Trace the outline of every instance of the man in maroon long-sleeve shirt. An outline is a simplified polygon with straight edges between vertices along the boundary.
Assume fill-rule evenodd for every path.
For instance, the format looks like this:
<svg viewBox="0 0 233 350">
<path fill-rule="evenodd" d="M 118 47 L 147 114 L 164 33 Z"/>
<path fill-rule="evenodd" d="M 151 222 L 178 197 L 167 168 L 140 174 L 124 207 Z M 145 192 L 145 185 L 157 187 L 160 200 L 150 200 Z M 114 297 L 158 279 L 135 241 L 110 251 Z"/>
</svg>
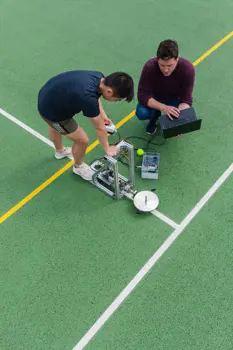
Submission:
<svg viewBox="0 0 233 350">
<path fill-rule="evenodd" d="M 191 107 L 193 102 L 192 92 L 193 92 L 195 77 L 195 70 L 193 65 L 191 62 L 184 58 L 179 57 L 178 45 L 176 41 L 170 40 L 165 40 L 159 45 L 156 56 L 147 61 L 142 70 L 139 82 L 138 91 L 138 104 L 136 110 L 137 117 L 141 120 L 149 120 L 146 130 L 150 135 L 156 132 L 158 119 L 161 114 L 165 114 L 171 119 L 179 117 L 179 111 L 183 109 Z"/>
</svg>

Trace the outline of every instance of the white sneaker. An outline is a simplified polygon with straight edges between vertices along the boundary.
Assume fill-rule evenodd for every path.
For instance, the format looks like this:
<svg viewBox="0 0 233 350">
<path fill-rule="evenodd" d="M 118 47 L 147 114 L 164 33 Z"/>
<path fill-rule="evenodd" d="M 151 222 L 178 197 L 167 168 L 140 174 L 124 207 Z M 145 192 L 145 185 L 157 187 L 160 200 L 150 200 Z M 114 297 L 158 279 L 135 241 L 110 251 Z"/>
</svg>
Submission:
<svg viewBox="0 0 233 350">
<path fill-rule="evenodd" d="M 88 165 L 84 163 L 82 163 L 79 167 L 73 166 L 73 172 L 78 175 L 82 177 L 84 179 L 90 181 L 92 180 L 92 175 L 93 177 L 94 172 L 89 165 Z"/>
<path fill-rule="evenodd" d="M 62 152 L 55 152 L 55 158 L 58 159 L 62 159 L 66 157 L 72 158 L 73 160 L 72 149 L 68 147 L 65 147 L 64 151 Z"/>
</svg>

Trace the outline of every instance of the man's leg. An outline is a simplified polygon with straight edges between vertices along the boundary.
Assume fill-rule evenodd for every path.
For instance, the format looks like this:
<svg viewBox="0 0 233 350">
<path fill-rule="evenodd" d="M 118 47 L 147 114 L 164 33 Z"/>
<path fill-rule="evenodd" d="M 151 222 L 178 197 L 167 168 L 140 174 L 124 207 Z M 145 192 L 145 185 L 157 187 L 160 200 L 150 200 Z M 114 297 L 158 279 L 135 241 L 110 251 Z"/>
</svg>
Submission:
<svg viewBox="0 0 233 350">
<path fill-rule="evenodd" d="M 54 144 L 56 151 L 57 152 L 59 153 L 64 151 L 65 148 L 62 141 L 62 137 L 61 133 L 56 130 L 53 128 L 49 126 L 48 127 L 48 134 L 50 139 Z"/>
<path fill-rule="evenodd" d="M 148 124 L 147 125 L 146 130 L 148 134 L 153 134 L 156 132 L 157 128 L 157 123 L 158 119 L 161 114 L 161 112 L 157 110 L 146 107 L 138 103 L 137 107 L 136 108 L 136 114 L 139 120 L 149 120 Z"/>
<path fill-rule="evenodd" d="M 50 121 L 43 117 L 43 118 L 49 125 L 49 135 L 51 140 L 54 144 L 56 149 L 55 157 L 58 159 L 64 158 L 66 156 L 73 156 L 74 160 L 73 172 L 86 180 L 91 180 L 94 172 L 92 171 L 91 167 L 84 163 L 83 161 L 86 151 L 87 145 L 89 141 L 87 135 L 82 128 L 81 129 L 73 118 L 68 120 L 63 121 L 55 122 Z M 64 135 L 68 138 L 73 141 L 72 149 L 68 148 L 64 148 L 62 141 L 62 135 Z"/>
<path fill-rule="evenodd" d="M 76 167 L 80 166 L 83 162 L 83 161 L 88 143 L 89 141 L 88 137 L 84 130 L 82 128 L 78 127 L 78 129 L 72 133 L 64 135 L 68 138 L 73 141 L 72 149 L 72 153 L 74 158 L 74 166 Z"/>
<path fill-rule="evenodd" d="M 63 135 L 66 131 L 61 127 L 59 123 L 53 122 L 47 119 L 41 115 L 42 119 L 48 124 L 48 133 L 50 140 L 54 143 L 55 149 L 55 158 L 58 159 L 62 159 L 65 157 L 72 157 L 72 151 L 70 147 L 66 147 L 63 145 L 62 138 L 62 133 Z"/>
<path fill-rule="evenodd" d="M 61 131 L 66 137 L 73 141 L 72 149 L 72 153 L 74 160 L 73 172 L 77 175 L 81 176 L 83 179 L 87 180 L 91 180 L 94 173 L 90 166 L 89 166 L 83 162 L 89 140 L 87 135 L 84 130 L 80 127 L 78 125 L 74 119 L 71 119 L 66 121 L 60 122 L 58 128 L 60 127 L 64 131 Z"/>
<path fill-rule="evenodd" d="M 138 103 L 136 109 L 136 116 L 137 116 L 139 120 L 149 120 L 153 117 L 154 111 L 154 110 L 148 107 L 144 107 L 146 106 L 139 104 L 141 103 Z"/>
<path fill-rule="evenodd" d="M 87 135 L 83 129 L 79 127 L 73 132 L 65 135 L 68 138 L 73 141 L 72 149 L 72 153 L 74 158 L 74 162 L 73 171 L 75 174 L 80 175 L 83 179 L 91 181 L 94 173 L 90 166 L 89 166 L 83 162 L 89 140 Z"/>
<path fill-rule="evenodd" d="M 84 130 L 80 127 L 78 125 L 74 119 L 63 121 L 57 123 L 53 123 L 53 128 L 60 129 L 60 133 L 64 135 L 68 138 L 73 141 L 72 149 L 72 153 L 74 160 L 73 172 L 81 177 L 86 180 L 91 180 L 94 173 L 90 166 L 89 166 L 83 162 L 89 140 L 87 135 Z M 56 141 L 59 148 L 59 136 Z"/>
</svg>

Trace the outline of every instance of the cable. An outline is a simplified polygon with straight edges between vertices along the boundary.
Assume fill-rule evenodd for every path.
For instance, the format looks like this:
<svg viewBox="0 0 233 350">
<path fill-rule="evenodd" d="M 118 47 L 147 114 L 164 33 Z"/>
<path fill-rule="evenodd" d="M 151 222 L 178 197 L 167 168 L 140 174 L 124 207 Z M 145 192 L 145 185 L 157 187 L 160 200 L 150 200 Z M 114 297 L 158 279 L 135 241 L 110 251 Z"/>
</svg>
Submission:
<svg viewBox="0 0 233 350">
<path fill-rule="evenodd" d="M 143 137 L 135 136 L 129 136 L 123 139 L 121 139 L 121 136 L 118 130 L 115 133 L 110 136 L 117 135 L 118 135 L 118 140 L 117 140 L 109 144 L 112 145 L 116 146 L 123 140 L 133 145 L 134 147 L 134 151 L 136 151 L 141 148 L 145 150 L 145 152 L 150 151 L 155 151 L 154 148 L 154 146 L 160 146 L 165 144 L 166 140 L 164 140 L 160 143 L 152 142 L 153 138 L 153 136 L 149 137 L 149 139 Z M 126 153 L 122 153 L 120 157 L 118 157 L 118 159 L 121 163 L 125 165 L 129 165 L 128 160 L 129 162 L 129 160 L 127 156 L 127 151 Z M 141 146 L 137 148 L 133 142 L 130 141 L 131 139 L 135 139 L 146 142 L 146 145 L 144 146 L 141 145 Z M 103 159 L 106 157 L 102 157 L 94 160 L 93 162 L 98 160 L 99 161 L 105 160 Z M 136 167 L 138 169 L 139 166 L 135 165 L 135 169 Z M 127 159 L 127 162 L 124 161 L 124 159 Z"/>
<path fill-rule="evenodd" d="M 136 151 L 140 148 L 142 148 L 148 150 L 150 145 L 155 146 L 160 146 L 165 144 L 165 140 L 159 143 L 157 142 L 153 142 L 152 143 L 153 137 L 151 137 L 148 139 L 142 137 L 136 136 L 132 135 L 134 136 L 129 136 L 124 138 L 124 142 L 125 141 L 132 144 L 134 143 L 130 142 L 130 139 L 136 139 L 141 140 L 145 142 L 146 142 L 145 148 L 141 146 L 137 148 L 134 144 L 134 150 Z M 117 130 L 116 134 L 118 135 L 118 140 L 112 143 L 112 145 L 116 145 L 122 140 L 119 132 Z"/>
<path fill-rule="evenodd" d="M 134 151 L 136 151 L 140 148 L 144 149 L 145 152 L 154 152 L 155 150 L 155 146 L 162 145 L 166 142 L 159 143 L 153 142 L 152 141 L 153 137 L 151 137 L 148 139 L 142 137 L 134 136 L 129 136 L 123 139 L 125 141 L 133 145 L 134 147 Z M 120 162 L 125 165 L 129 165 L 129 161 L 127 155 L 127 154 L 122 153 L 120 157 L 118 157 L 119 162 Z M 146 144 L 137 148 L 130 140 L 131 140 L 134 139 L 146 142 Z M 121 140 L 120 133 L 117 131 L 118 136 L 118 140 L 111 144 L 116 146 Z M 134 167 L 138 169 L 140 167 L 137 165 Z M 126 162 L 125 160 L 126 158 Z"/>
</svg>

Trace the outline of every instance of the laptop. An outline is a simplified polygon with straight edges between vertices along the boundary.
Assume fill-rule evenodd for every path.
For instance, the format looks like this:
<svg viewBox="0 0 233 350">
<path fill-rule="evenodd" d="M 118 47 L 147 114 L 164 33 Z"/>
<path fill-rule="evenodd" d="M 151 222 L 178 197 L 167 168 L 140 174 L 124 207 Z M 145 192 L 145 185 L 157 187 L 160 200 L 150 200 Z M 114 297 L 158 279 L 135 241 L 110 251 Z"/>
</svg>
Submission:
<svg viewBox="0 0 233 350">
<path fill-rule="evenodd" d="M 195 111 L 193 107 L 183 110 L 180 111 L 180 114 L 178 118 L 174 117 L 172 121 L 167 115 L 162 115 L 159 119 L 162 132 L 165 139 L 169 138 L 174 137 L 180 134 L 183 134 L 199 130 L 201 127 L 202 119 L 197 119 L 197 117 Z"/>
</svg>

